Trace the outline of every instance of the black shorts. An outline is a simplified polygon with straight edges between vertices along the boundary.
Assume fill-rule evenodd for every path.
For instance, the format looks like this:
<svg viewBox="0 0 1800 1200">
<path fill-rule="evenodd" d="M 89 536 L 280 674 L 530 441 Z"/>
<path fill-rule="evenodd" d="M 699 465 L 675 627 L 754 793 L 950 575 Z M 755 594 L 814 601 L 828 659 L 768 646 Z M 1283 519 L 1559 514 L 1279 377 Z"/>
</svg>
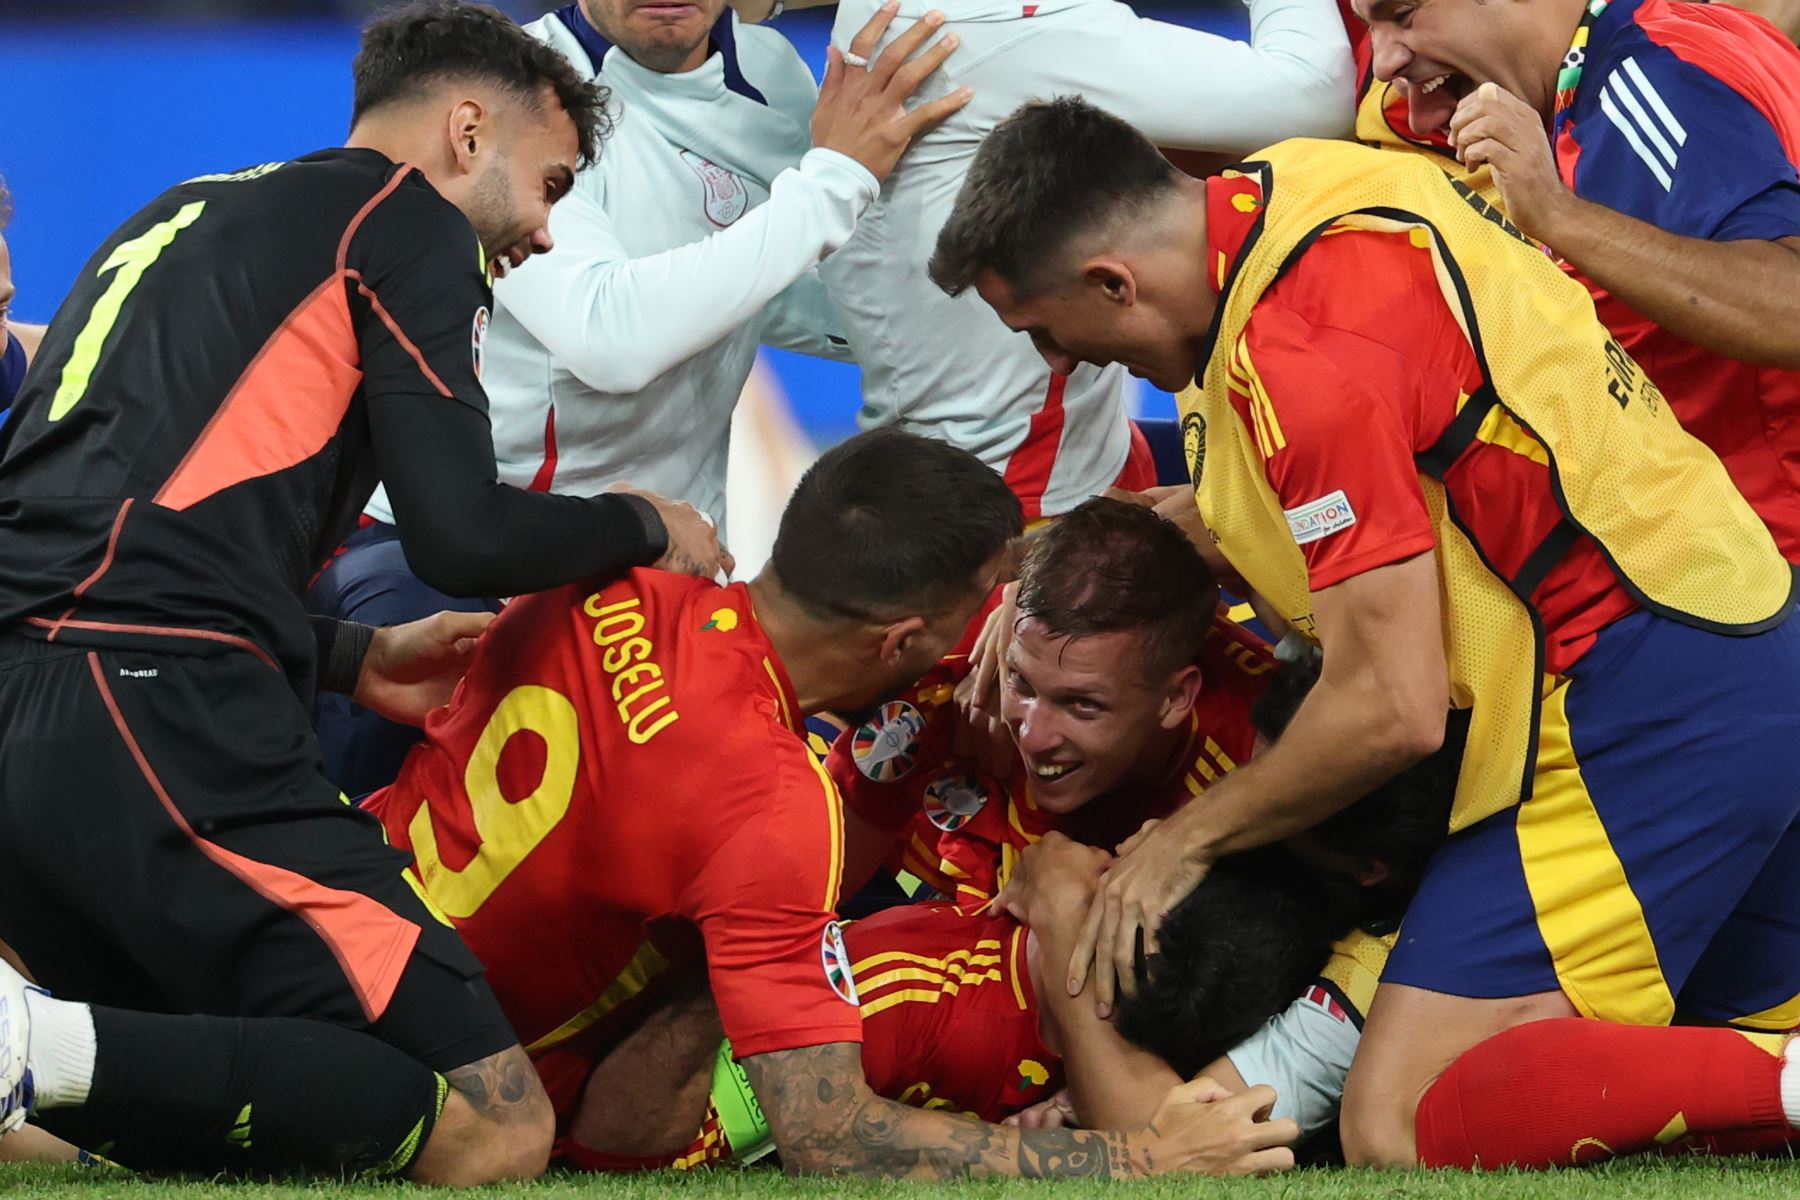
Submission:
<svg viewBox="0 0 1800 1200">
<path fill-rule="evenodd" d="M 460 1067 L 517 1044 L 472 952 L 428 907 L 403 870 L 411 858 L 387 845 L 379 822 L 348 804 L 324 775 L 306 712 L 282 676 L 250 654 L 230 649 L 209 656 L 94 649 L 0 635 L 0 933 L 42 985 L 67 998 L 128 1009 L 250 1017 L 312 1017 L 367 1031 L 438 1071 Z"/>
</svg>

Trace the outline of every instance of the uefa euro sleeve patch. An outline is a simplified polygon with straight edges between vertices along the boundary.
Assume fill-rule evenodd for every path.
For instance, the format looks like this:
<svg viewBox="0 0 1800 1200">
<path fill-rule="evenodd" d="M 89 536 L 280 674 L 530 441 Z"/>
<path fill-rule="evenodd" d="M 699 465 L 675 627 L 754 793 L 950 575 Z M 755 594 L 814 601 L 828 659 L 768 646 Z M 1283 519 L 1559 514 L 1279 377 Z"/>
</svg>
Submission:
<svg viewBox="0 0 1800 1200">
<path fill-rule="evenodd" d="M 945 832 L 955 832 L 982 810 L 989 798 L 979 776 L 972 772 L 964 772 L 959 774 L 947 775 L 932 782 L 926 789 L 922 803 L 924 812 L 933 826 Z"/>
<path fill-rule="evenodd" d="M 867 778 L 880 783 L 892 782 L 907 775 L 916 764 L 920 739 L 927 722 L 919 709 L 904 701 L 890 701 L 882 706 L 857 729 L 852 741 L 852 755 L 858 771 Z"/>
<path fill-rule="evenodd" d="M 1306 545 L 1354 525 L 1358 519 L 1344 491 L 1338 489 L 1316 500 L 1300 506 L 1284 510 L 1285 517 L 1297 544 Z"/>
<path fill-rule="evenodd" d="M 854 1006 L 861 1006 L 840 924 L 833 921 L 828 923 L 822 936 L 821 947 L 822 965 L 827 979 L 833 989 L 845 1002 Z"/>
</svg>

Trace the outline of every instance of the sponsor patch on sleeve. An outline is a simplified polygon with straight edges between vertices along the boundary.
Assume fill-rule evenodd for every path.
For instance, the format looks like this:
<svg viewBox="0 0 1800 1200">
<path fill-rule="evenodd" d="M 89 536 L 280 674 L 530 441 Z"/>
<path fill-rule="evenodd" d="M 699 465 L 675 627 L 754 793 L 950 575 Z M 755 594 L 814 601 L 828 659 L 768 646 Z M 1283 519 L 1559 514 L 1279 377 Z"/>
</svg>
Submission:
<svg viewBox="0 0 1800 1200">
<path fill-rule="evenodd" d="M 1316 500 L 1300 506 L 1284 510 L 1284 514 L 1297 544 L 1303 545 L 1316 541 L 1354 525 L 1358 520 L 1344 491 L 1338 489 Z"/>
</svg>

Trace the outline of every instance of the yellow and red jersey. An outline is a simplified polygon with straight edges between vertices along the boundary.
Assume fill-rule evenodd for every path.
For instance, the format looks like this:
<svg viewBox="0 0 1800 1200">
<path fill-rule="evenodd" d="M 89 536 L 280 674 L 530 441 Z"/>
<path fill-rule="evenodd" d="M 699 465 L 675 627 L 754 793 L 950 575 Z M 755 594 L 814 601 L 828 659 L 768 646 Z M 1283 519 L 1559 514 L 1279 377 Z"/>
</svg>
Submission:
<svg viewBox="0 0 1800 1200">
<path fill-rule="evenodd" d="M 847 926 L 844 934 L 864 1020 L 863 1062 L 865 1077 L 875 1094 L 919 1107 L 949 1109 L 993 1122 L 1050 1096 L 1061 1086 L 1061 1061 L 1040 1042 L 1036 1003 L 1026 962 L 1026 929 L 1008 915 L 989 916 L 935 903 L 893 907 Z"/>
<path fill-rule="evenodd" d="M 802 739 L 792 686 L 753 613 L 747 589 L 640 569 L 604 588 L 568 587 L 513 602 L 487 632 L 450 706 L 434 715 L 395 783 L 367 801 L 396 845 L 413 850 L 425 892 L 447 915 L 483 964 L 501 1002 L 564 1116 L 572 1111 L 593 1058 L 611 1041 L 632 1001 L 655 989 L 668 965 L 703 953 L 725 1031 L 741 1056 L 861 1038 L 861 1022 L 834 911 L 842 865 L 842 816 L 837 791 Z"/>
<path fill-rule="evenodd" d="M 1005 883 L 1020 852 L 1052 829 L 1090 845 L 1111 846 L 1131 835 L 1148 819 L 1164 817 L 1252 755 L 1255 736 L 1249 710 L 1267 684 L 1275 662 L 1265 642 L 1220 615 L 1209 632 L 1200 657 L 1203 686 L 1189 722 L 1184 771 L 1159 790 L 1135 796 L 1100 798 L 1072 814 L 1058 815 L 1037 807 L 1027 767 L 1017 762 L 1006 779 L 997 781 L 954 753 L 953 688 L 970 670 L 966 658 L 946 658 L 903 697 L 885 704 L 860 725 L 842 732 L 826 763 L 847 804 L 867 823 L 895 833 L 898 844 L 888 866 L 915 876 L 948 899 L 967 904 L 989 898 Z"/>
</svg>

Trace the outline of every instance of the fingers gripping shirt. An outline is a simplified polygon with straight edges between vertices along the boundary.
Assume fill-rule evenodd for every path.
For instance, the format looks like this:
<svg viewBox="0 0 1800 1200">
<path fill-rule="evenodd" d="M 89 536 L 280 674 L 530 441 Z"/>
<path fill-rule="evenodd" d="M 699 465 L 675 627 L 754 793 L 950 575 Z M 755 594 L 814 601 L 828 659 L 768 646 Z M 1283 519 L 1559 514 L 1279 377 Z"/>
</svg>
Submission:
<svg viewBox="0 0 1800 1200">
<path fill-rule="evenodd" d="M 860 1022 L 833 917 L 843 847 L 838 795 L 801 740 L 792 690 L 740 584 L 728 588 L 655 570 L 638 570 L 604 589 L 572 587 L 519 599 L 491 626 L 451 707 L 437 715 L 395 784 L 368 801 L 396 844 L 413 848 L 423 885 L 482 961 L 506 1012 L 533 1056 L 588 1061 L 603 1051 L 639 999 L 657 989 L 671 964 L 696 958 L 702 946 L 724 1027 L 740 1056 L 861 1038 Z M 546 1076 L 561 1112 L 578 1101 L 582 1074 Z"/>
</svg>

